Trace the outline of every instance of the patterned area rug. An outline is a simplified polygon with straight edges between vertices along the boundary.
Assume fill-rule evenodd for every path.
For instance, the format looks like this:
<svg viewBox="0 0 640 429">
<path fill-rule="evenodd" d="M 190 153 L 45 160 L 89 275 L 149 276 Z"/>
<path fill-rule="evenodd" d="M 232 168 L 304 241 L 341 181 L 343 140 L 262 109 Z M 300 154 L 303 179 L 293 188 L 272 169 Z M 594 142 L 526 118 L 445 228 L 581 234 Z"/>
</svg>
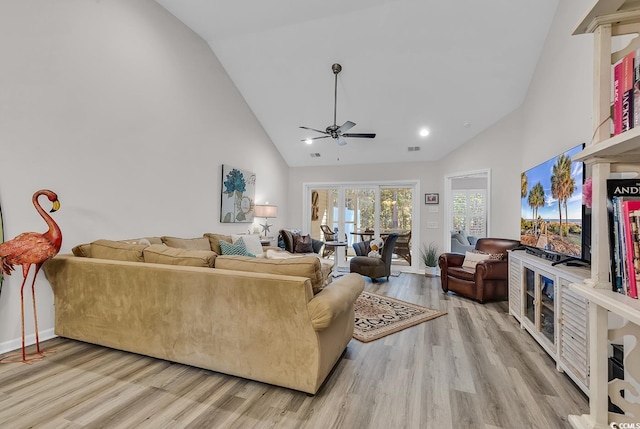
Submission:
<svg viewBox="0 0 640 429">
<path fill-rule="evenodd" d="M 368 292 L 362 292 L 355 302 L 355 327 L 353 337 L 362 342 L 369 342 L 432 319 L 445 315 L 445 312 L 421 306 L 396 299 Z"/>
</svg>

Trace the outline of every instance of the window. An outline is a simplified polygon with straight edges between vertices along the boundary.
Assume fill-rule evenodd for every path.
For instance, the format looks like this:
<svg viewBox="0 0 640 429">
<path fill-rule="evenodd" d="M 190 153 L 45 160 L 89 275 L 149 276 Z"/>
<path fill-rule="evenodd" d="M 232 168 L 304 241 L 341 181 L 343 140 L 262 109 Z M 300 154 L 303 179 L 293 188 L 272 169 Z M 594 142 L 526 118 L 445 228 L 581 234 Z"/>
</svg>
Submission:
<svg viewBox="0 0 640 429">
<path fill-rule="evenodd" d="M 453 224 L 453 230 L 464 230 L 470 235 L 480 238 L 486 236 L 486 191 L 483 189 L 452 190 L 453 194 L 452 202 Z"/>
</svg>

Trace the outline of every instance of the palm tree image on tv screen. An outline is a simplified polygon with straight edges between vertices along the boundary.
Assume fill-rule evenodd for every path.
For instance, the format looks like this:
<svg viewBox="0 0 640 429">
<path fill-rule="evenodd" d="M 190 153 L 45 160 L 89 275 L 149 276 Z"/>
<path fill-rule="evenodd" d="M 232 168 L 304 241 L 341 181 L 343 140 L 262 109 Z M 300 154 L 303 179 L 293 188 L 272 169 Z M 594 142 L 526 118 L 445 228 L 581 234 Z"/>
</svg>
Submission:
<svg viewBox="0 0 640 429">
<path fill-rule="evenodd" d="M 583 149 L 581 144 L 553 158 L 522 173 L 521 178 L 521 243 L 526 246 L 535 247 L 547 251 L 582 258 L 583 222 L 582 189 L 583 181 L 583 162 L 571 162 L 571 157 Z"/>
</svg>

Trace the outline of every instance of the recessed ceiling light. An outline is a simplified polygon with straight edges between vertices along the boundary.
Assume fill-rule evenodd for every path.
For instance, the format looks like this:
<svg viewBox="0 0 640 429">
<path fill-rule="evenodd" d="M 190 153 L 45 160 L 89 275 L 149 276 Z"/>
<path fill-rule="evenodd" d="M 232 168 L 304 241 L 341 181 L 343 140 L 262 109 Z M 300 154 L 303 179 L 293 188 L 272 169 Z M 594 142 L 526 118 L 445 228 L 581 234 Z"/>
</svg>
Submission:
<svg viewBox="0 0 640 429">
<path fill-rule="evenodd" d="M 423 128 L 419 131 L 419 135 L 422 137 L 425 137 L 429 135 L 430 132 L 429 131 L 427 128 Z"/>
<path fill-rule="evenodd" d="M 308 145 L 312 144 L 313 142 L 311 138 L 309 138 L 305 140 L 305 143 Z"/>
</svg>

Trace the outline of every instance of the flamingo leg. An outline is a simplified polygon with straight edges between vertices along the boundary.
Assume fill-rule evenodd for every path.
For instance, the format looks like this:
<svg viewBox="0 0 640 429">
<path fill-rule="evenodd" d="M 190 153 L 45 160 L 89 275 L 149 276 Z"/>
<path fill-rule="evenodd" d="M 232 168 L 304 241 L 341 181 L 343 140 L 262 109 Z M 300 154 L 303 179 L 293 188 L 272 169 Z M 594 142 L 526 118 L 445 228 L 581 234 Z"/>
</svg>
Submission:
<svg viewBox="0 0 640 429">
<path fill-rule="evenodd" d="M 42 265 L 38 264 L 35 269 L 35 273 L 33 277 L 31 288 L 32 292 L 33 311 L 34 319 L 35 334 L 36 344 L 36 350 L 38 354 L 42 354 L 40 350 L 39 339 L 39 334 L 37 318 L 36 305 L 35 284 L 36 278 L 41 266 Z"/>
<path fill-rule="evenodd" d="M 24 288 L 29 270 L 31 265 L 27 265 L 23 267 L 23 279 L 22 284 L 20 289 L 21 305 L 21 346 L 22 358 L 23 362 L 26 362 L 25 343 L 25 333 L 24 310 Z"/>
</svg>

